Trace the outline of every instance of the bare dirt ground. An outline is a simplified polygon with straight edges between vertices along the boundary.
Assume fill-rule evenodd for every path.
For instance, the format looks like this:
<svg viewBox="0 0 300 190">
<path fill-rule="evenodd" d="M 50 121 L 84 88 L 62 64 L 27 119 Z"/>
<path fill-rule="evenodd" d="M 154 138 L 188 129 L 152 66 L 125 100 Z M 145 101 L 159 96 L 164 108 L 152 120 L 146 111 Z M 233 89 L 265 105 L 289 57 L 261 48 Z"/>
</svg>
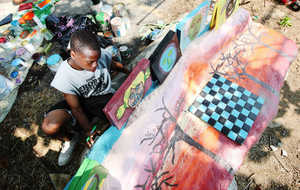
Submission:
<svg viewBox="0 0 300 190">
<path fill-rule="evenodd" d="M 58 153 L 61 140 L 45 136 L 40 129 L 43 115 L 57 100 L 62 99 L 61 95 L 49 85 L 53 77 L 47 66 L 33 65 L 25 81 L 19 91 L 18 97 L 12 109 L 6 118 L 0 125 L 0 189 L 54 189 L 49 176 L 52 173 L 62 173 L 72 175 L 76 172 L 80 164 L 80 157 L 84 147 L 83 142 L 78 146 L 70 164 L 64 167 L 58 167 L 57 162 Z M 286 81 L 281 91 L 281 100 L 277 116 L 265 131 L 259 141 L 249 152 L 236 176 L 239 190 L 300 190 L 300 81 L 300 54 L 292 64 Z M 300 45 L 300 12 L 294 12 L 274 0 L 250 0 L 248 4 L 241 5 L 248 10 L 256 21 L 283 33 Z M 135 23 L 143 18 L 146 12 L 150 12 L 155 8 L 149 16 L 139 24 L 142 25 L 160 19 L 166 23 L 172 22 L 185 13 L 190 11 L 200 3 L 196 0 L 165 0 L 156 8 L 154 7 L 162 1 L 154 0 L 127 0 L 128 6 L 139 6 L 132 14 L 140 16 L 135 18 Z M 136 38 L 130 42 L 134 47 L 134 55 L 138 54 L 143 48 L 143 44 Z M 292 27 L 281 28 L 278 23 L 284 16 L 290 16 Z M 270 145 L 276 146 L 277 150 L 271 152 Z M 282 151 L 286 152 L 288 156 L 281 156 Z"/>
</svg>

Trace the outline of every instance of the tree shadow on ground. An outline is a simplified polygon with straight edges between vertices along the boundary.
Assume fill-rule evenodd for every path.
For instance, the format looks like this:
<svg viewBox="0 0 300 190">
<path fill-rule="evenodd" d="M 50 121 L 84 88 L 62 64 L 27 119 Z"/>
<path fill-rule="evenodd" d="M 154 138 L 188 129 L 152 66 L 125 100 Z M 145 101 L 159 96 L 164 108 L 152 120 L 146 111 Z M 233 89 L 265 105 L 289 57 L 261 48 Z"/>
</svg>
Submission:
<svg viewBox="0 0 300 190">
<path fill-rule="evenodd" d="M 276 147 L 280 147 L 281 145 L 281 139 L 290 136 L 290 130 L 287 129 L 283 126 L 275 122 L 272 122 L 266 129 L 263 133 L 260 139 L 250 150 L 248 154 L 248 159 L 255 162 L 260 163 L 267 159 L 271 156 L 270 147 L 272 145 Z"/>
<path fill-rule="evenodd" d="M 280 100 L 278 114 L 277 113 L 277 118 L 283 117 L 284 115 L 287 111 L 290 105 L 296 106 L 295 111 L 298 114 L 300 114 L 300 90 L 297 90 L 293 92 L 290 88 L 290 87 L 286 81 L 285 80 L 283 87 L 282 87 L 280 92 L 282 96 Z"/>
<path fill-rule="evenodd" d="M 256 183 L 255 179 L 251 176 L 254 176 L 254 174 L 252 174 L 249 176 L 247 176 L 243 174 L 237 173 L 235 176 L 236 182 L 237 180 L 238 189 L 241 190 L 293 190 L 287 185 L 289 184 L 283 184 L 276 182 L 273 180 L 271 180 L 267 186 L 268 187 L 261 187 L 261 185 Z"/>
<path fill-rule="evenodd" d="M 4 135 L 6 136 L 2 136 L 0 152 L 0 158 L 1 162 L 0 167 L 0 189 L 50 189 L 48 190 L 54 189 L 52 185 L 49 177 L 47 173 L 47 170 L 41 160 L 36 158 L 32 151 L 32 144 L 36 144 L 37 140 L 37 136 L 32 136 L 23 141 L 19 138 L 17 138 L 9 134 Z"/>
</svg>

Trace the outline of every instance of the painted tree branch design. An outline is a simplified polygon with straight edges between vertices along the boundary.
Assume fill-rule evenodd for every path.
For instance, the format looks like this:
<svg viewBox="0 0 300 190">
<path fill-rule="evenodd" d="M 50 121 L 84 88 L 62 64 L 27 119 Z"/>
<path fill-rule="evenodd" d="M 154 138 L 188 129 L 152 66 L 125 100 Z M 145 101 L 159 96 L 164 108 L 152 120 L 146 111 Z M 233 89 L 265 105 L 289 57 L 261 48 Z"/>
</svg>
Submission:
<svg viewBox="0 0 300 190">
<path fill-rule="evenodd" d="M 162 107 L 155 110 L 157 112 L 162 110 L 162 119 L 161 123 L 157 128 L 157 132 L 150 137 L 142 139 L 141 144 L 147 141 L 150 141 L 149 146 L 152 146 L 152 154 L 157 154 L 155 153 L 163 154 L 163 162 L 161 166 L 155 166 L 155 165 L 152 159 L 150 160 L 151 164 L 151 169 L 143 169 L 150 174 L 149 175 L 145 183 L 137 185 L 135 187 L 144 189 L 149 181 L 151 175 L 153 178 L 153 182 L 152 180 L 151 190 L 160 190 L 163 184 L 167 186 L 175 187 L 178 184 L 172 184 L 167 181 L 170 180 L 175 176 L 170 175 L 169 171 L 164 171 L 159 175 L 157 177 L 157 173 L 161 167 L 162 169 L 164 164 L 170 153 L 172 154 L 171 160 L 173 165 L 175 164 L 175 147 L 178 142 L 182 141 L 204 153 L 213 159 L 227 170 L 229 174 L 233 175 L 234 171 L 230 164 L 214 153 L 204 147 L 183 131 L 181 127 L 177 123 L 177 119 L 170 111 L 167 107 L 165 103 L 164 98 L 162 98 Z M 165 134 L 166 129 L 167 129 L 174 124 L 175 126 L 173 131 L 172 136 L 169 142 L 167 137 Z M 181 105 L 184 101 L 184 98 L 181 98 L 175 110 L 179 115 Z M 163 147 L 164 144 L 167 144 L 166 148 L 162 150 L 154 150 L 158 147 Z M 161 179 L 167 175 L 165 179 L 161 180 Z M 160 164 L 157 161 L 156 164 Z"/>
<path fill-rule="evenodd" d="M 268 37 L 266 33 L 261 33 L 257 35 L 252 31 L 253 29 L 252 24 L 250 24 L 245 33 L 241 37 L 234 41 L 232 48 L 227 50 L 226 53 L 222 53 L 217 64 L 208 63 L 212 70 L 211 74 L 218 74 L 225 77 L 230 80 L 234 80 L 236 81 L 245 79 L 249 79 L 253 81 L 277 96 L 279 96 L 279 92 L 274 89 L 268 84 L 260 80 L 251 74 L 247 73 L 247 67 L 249 64 L 246 59 L 241 59 L 244 54 L 253 52 L 255 48 L 263 46 L 277 53 L 282 56 L 287 57 L 290 61 L 294 58 L 288 55 L 281 50 L 275 48 L 263 42 L 262 38 Z"/>
</svg>

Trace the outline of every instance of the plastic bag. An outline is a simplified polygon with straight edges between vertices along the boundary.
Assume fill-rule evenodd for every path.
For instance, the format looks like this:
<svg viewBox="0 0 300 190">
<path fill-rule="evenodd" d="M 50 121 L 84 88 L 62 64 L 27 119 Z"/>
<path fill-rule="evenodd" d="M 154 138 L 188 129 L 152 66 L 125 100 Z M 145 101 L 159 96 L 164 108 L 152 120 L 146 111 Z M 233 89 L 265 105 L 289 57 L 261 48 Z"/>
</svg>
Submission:
<svg viewBox="0 0 300 190">
<path fill-rule="evenodd" d="M 53 40 L 59 41 L 61 45 L 65 48 L 67 48 L 70 38 L 72 33 L 78 30 L 82 30 L 83 29 L 91 31 L 95 33 L 99 32 L 98 31 L 98 26 L 93 20 L 86 16 L 81 15 L 73 16 L 75 17 L 69 16 L 65 16 L 57 17 L 53 15 L 51 15 L 47 17 L 46 21 L 46 25 L 49 30 L 54 34 L 54 36 Z"/>
</svg>

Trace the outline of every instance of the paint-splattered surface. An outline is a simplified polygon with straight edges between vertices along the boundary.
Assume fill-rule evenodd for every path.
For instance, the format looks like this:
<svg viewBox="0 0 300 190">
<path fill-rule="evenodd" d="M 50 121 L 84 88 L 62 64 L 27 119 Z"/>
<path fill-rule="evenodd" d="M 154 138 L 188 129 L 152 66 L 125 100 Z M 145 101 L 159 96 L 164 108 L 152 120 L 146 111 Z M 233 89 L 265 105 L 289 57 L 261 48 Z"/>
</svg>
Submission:
<svg viewBox="0 0 300 190">
<path fill-rule="evenodd" d="M 123 189 L 156 189 L 160 188 L 167 189 L 227 189 L 233 177 L 234 172 L 239 168 L 246 154 L 250 148 L 258 139 L 267 125 L 276 114 L 279 100 L 278 92 L 281 87 L 290 62 L 294 59 L 297 51 L 295 44 L 278 33 L 251 22 L 248 13 L 243 10 L 238 10 L 237 19 L 231 20 L 217 32 L 213 32 L 204 38 L 195 41 L 179 61 L 163 85 L 146 98 L 130 119 L 127 127 L 102 164 L 109 170 L 112 175 L 119 179 Z M 238 145 L 191 114 L 186 113 L 187 108 L 191 105 L 196 96 L 210 79 L 215 72 L 258 95 L 265 99 L 264 105 L 243 145 Z M 255 31 L 255 35 L 251 33 L 251 29 Z M 197 49 L 197 55 L 193 50 Z M 273 39 L 268 37 L 273 35 Z"/>
</svg>

